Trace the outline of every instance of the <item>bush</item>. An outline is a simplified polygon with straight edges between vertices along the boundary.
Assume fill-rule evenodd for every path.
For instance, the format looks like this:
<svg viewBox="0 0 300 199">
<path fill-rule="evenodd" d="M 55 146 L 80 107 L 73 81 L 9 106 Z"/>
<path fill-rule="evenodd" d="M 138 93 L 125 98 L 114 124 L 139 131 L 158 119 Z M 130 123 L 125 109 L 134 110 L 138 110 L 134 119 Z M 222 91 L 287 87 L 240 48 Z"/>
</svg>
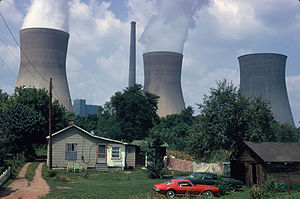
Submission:
<svg viewBox="0 0 300 199">
<path fill-rule="evenodd" d="M 276 182 L 275 181 L 273 177 L 269 177 L 263 186 L 263 189 L 265 193 L 276 193 L 274 192 L 278 191 L 278 187 Z"/>
<path fill-rule="evenodd" d="M 148 165 L 147 168 L 148 176 L 151 178 L 164 178 L 162 177 L 166 175 L 170 172 L 169 171 L 167 168 L 160 165 L 156 165 L 152 164 L 150 165 Z"/>
<path fill-rule="evenodd" d="M 63 182 L 69 182 L 70 180 L 71 179 L 67 176 L 63 174 L 59 174 L 61 175 L 56 175 L 53 179 L 53 180 Z"/>
<path fill-rule="evenodd" d="M 50 177 L 55 177 L 57 174 L 57 172 L 53 170 L 48 169 L 47 172 L 47 176 Z"/>
<path fill-rule="evenodd" d="M 264 194 L 263 188 L 259 185 L 255 184 L 257 185 L 255 185 L 249 190 L 250 198 L 253 199 L 261 199 L 263 196 L 263 192 Z"/>
<path fill-rule="evenodd" d="M 220 196 L 224 195 L 228 192 L 230 192 L 230 189 L 227 184 L 225 184 L 221 182 L 218 184 L 219 191 L 218 194 Z"/>
</svg>

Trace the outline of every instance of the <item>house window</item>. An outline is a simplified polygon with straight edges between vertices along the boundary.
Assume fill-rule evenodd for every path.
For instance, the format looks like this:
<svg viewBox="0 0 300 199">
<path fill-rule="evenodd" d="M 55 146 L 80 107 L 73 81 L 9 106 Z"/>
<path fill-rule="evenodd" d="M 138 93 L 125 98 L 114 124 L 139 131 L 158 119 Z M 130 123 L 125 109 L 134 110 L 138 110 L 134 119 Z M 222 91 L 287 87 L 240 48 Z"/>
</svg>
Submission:
<svg viewBox="0 0 300 199">
<path fill-rule="evenodd" d="M 112 158 L 120 158 L 120 147 L 112 147 Z"/>
<path fill-rule="evenodd" d="M 66 143 L 65 152 L 65 160 L 73 160 L 73 161 L 77 160 L 77 143 Z"/>
</svg>

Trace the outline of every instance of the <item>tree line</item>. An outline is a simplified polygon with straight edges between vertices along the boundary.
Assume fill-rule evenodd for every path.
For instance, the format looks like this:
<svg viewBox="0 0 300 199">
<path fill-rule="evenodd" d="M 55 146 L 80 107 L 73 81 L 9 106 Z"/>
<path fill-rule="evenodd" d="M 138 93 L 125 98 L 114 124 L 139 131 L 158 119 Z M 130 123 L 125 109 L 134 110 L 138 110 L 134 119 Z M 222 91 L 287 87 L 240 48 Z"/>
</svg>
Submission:
<svg viewBox="0 0 300 199">
<path fill-rule="evenodd" d="M 99 108 L 98 114 L 90 115 L 83 117 L 77 116 L 75 122 L 76 124 L 89 131 L 93 130 L 97 135 L 114 139 L 130 142 L 134 140 L 147 139 L 154 143 L 162 144 L 166 141 L 169 145 L 169 149 L 184 151 L 199 160 L 210 161 L 228 161 L 232 152 L 244 141 L 263 142 L 269 141 L 278 142 L 290 142 L 299 141 L 300 138 L 299 129 L 286 124 L 280 124 L 275 120 L 268 103 L 259 98 L 252 99 L 243 97 L 237 88 L 233 84 L 225 80 L 217 82 L 217 88 L 211 88 L 208 95 L 204 95 L 202 103 L 196 104 L 199 110 L 199 114 L 195 115 L 192 107 L 187 107 L 179 114 L 175 114 L 160 118 L 156 115 L 157 107 L 158 97 L 142 90 L 142 86 L 138 85 L 116 92 L 104 106 Z"/>
<path fill-rule="evenodd" d="M 243 97 L 234 85 L 225 80 L 217 82 L 217 87 L 209 89 L 209 94 L 204 96 L 202 102 L 197 105 L 199 113 L 195 114 L 192 107 L 187 107 L 179 114 L 175 114 L 160 118 L 156 114 L 159 97 L 143 90 L 142 85 L 136 85 L 117 92 L 104 105 L 99 108 L 98 113 L 82 117 L 78 115 L 75 119 L 75 124 L 88 131 L 93 131 L 96 135 L 127 142 L 135 140 L 147 140 L 155 148 L 165 143 L 169 143 L 169 149 L 183 151 L 202 161 L 227 161 L 231 154 L 243 140 L 259 142 L 267 141 L 282 142 L 299 141 L 299 129 L 285 124 L 279 124 L 275 120 L 268 103 L 259 98 L 252 99 Z M 17 88 L 11 96 L 0 91 L 0 164 L 6 155 L 24 152 L 27 157 L 34 157 L 34 147 L 47 144 L 49 98 L 46 90 L 42 89 L 28 88 Z M 55 100 L 52 105 L 52 112 L 53 132 L 60 130 L 68 125 L 68 119 L 75 117 Z"/>
</svg>

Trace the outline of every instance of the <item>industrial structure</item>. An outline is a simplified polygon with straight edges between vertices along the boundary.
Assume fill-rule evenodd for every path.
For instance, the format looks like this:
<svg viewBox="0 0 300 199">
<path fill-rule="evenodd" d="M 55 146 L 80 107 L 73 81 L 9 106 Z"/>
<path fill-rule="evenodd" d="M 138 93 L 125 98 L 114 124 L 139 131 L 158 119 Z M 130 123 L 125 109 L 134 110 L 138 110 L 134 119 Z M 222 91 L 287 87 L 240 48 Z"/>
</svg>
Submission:
<svg viewBox="0 0 300 199">
<path fill-rule="evenodd" d="M 49 87 L 49 79 L 53 78 L 53 97 L 59 101 L 68 111 L 73 112 L 67 80 L 66 71 L 66 58 L 69 35 L 68 33 L 60 30 L 44 28 L 28 28 L 20 30 L 20 46 L 21 62 L 17 80 L 16 87 L 22 86 L 26 86 L 38 88 L 45 88 L 47 91 Z"/>
<path fill-rule="evenodd" d="M 131 23 L 130 46 L 130 50 L 129 61 L 129 82 L 128 87 L 134 86 L 136 83 L 136 24 L 133 20 Z"/>
<path fill-rule="evenodd" d="M 274 115 L 276 120 L 281 123 L 287 123 L 291 125 L 291 126 L 295 126 L 290 106 L 286 88 L 285 76 L 285 72 L 286 62 L 287 56 L 279 54 L 269 53 L 257 53 L 255 54 L 251 54 L 245 55 L 238 57 L 240 68 L 240 88 L 241 94 L 247 97 L 260 97 L 266 101 L 270 103 L 271 109 Z"/>
<path fill-rule="evenodd" d="M 182 63 L 183 55 L 178 53 L 165 51 L 157 51 L 155 52 L 148 52 L 143 55 L 144 65 L 144 90 L 152 93 L 160 97 L 158 103 L 158 110 L 157 114 L 161 117 L 164 117 L 171 114 L 177 114 L 181 112 L 185 107 L 182 91 L 181 84 L 181 77 Z"/>
<path fill-rule="evenodd" d="M 100 106 L 96 105 L 90 105 L 86 104 L 86 100 L 84 99 L 75 99 L 74 102 L 73 108 L 75 115 L 84 116 L 86 116 L 90 114 L 97 114 L 98 110 Z"/>
</svg>

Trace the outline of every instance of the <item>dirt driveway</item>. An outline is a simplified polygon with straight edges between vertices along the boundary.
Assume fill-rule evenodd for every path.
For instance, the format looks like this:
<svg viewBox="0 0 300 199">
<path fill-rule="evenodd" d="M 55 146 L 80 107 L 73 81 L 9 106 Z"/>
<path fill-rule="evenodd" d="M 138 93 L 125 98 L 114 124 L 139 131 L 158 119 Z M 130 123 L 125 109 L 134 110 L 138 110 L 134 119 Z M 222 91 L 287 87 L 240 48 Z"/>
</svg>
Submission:
<svg viewBox="0 0 300 199">
<path fill-rule="evenodd" d="M 30 182 L 26 180 L 25 176 L 27 169 L 30 164 L 31 163 L 27 163 L 21 170 L 16 178 L 7 188 L 0 192 L 0 198 L 5 199 L 20 199 L 18 198 L 27 199 L 36 199 L 49 193 L 50 189 L 48 185 L 41 175 L 42 169 L 44 163 L 40 163 L 36 169 L 34 179 Z"/>
</svg>

